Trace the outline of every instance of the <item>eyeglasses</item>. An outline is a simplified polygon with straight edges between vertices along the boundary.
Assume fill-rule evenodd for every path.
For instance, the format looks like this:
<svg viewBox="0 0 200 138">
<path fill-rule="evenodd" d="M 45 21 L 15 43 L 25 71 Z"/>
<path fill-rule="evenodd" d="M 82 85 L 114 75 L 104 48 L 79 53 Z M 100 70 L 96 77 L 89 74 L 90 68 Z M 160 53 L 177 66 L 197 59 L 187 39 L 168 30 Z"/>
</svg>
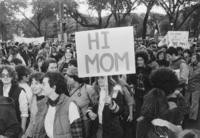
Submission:
<svg viewBox="0 0 200 138">
<path fill-rule="evenodd" d="M 8 78 L 12 77 L 8 74 L 1 74 L 0 78 L 1 76 L 1 78 L 5 78 L 6 77 Z"/>
</svg>

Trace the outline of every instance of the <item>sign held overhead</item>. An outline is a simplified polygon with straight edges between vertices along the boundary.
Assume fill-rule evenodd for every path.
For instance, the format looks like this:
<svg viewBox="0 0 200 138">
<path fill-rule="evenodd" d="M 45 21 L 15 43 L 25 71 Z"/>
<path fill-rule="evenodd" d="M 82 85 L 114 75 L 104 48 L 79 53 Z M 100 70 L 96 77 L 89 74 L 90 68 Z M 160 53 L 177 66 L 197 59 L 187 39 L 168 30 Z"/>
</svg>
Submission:
<svg viewBox="0 0 200 138">
<path fill-rule="evenodd" d="M 77 32 L 75 36 L 76 38 L 77 55 L 78 65 L 78 69 L 79 77 L 83 77 L 106 76 L 111 75 L 126 74 L 135 73 L 135 57 L 134 44 L 133 31 L 133 27 L 119 27 L 121 28 L 102 29 L 90 31 Z"/>
</svg>

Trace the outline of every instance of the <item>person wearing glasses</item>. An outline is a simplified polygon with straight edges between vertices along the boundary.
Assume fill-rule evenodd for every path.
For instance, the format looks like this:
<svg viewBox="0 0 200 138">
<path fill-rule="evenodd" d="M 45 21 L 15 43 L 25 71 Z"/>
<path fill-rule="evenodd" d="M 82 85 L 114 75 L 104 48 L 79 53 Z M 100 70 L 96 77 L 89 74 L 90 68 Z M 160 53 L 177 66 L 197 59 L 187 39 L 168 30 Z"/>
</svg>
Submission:
<svg viewBox="0 0 200 138">
<path fill-rule="evenodd" d="M 5 65 L 0 68 L 0 79 L 2 83 L 1 82 L 0 89 L 0 95 L 5 97 L 9 97 L 13 99 L 14 101 L 17 118 L 21 125 L 22 130 L 23 134 L 25 132 L 27 119 L 29 115 L 28 114 L 28 102 L 25 91 L 19 86 L 16 80 L 17 76 L 16 78 L 17 75 L 14 69 L 11 67 L 7 65 Z"/>
</svg>

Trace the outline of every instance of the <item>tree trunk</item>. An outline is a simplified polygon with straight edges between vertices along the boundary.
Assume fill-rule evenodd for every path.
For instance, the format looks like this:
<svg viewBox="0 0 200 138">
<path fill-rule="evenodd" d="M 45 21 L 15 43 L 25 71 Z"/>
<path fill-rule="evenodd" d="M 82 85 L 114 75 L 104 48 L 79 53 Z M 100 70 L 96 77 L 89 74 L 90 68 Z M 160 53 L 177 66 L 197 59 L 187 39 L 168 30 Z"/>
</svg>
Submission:
<svg viewBox="0 0 200 138">
<path fill-rule="evenodd" d="M 143 40 L 146 39 L 147 25 L 149 15 L 152 7 L 147 7 L 147 11 L 144 18 L 143 23 L 143 27 L 142 38 Z"/>
<path fill-rule="evenodd" d="M 99 28 L 98 26 L 99 29 L 102 28 L 102 22 L 101 11 L 99 11 L 98 14 L 98 22 Z"/>
<path fill-rule="evenodd" d="M 45 22 L 45 42 L 47 39 L 47 22 Z"/>
</svg>

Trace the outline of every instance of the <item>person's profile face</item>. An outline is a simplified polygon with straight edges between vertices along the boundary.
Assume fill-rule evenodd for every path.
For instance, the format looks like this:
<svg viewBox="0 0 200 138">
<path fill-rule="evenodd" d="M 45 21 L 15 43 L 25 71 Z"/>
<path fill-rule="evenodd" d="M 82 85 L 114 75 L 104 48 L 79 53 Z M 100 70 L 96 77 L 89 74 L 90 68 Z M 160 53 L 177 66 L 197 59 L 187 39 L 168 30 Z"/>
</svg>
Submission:
<svg viewBox="0 0 200 138">
<path fill-rule="evenodd" d="M 55 92 L 55 89 L 51 87 L 50 88 L 49 79 L 48 77 L 44 77 L 42 83 L 42 89 L 45 96 L 49 97 L 52 93 L 53 92 Z"/>
<path fill-rule="evenodd" d="M 172 56 L 171 55 L 167 53 L 166 56 L 166 60 L 168 61 L 172 61 Z"/>
</svg>

